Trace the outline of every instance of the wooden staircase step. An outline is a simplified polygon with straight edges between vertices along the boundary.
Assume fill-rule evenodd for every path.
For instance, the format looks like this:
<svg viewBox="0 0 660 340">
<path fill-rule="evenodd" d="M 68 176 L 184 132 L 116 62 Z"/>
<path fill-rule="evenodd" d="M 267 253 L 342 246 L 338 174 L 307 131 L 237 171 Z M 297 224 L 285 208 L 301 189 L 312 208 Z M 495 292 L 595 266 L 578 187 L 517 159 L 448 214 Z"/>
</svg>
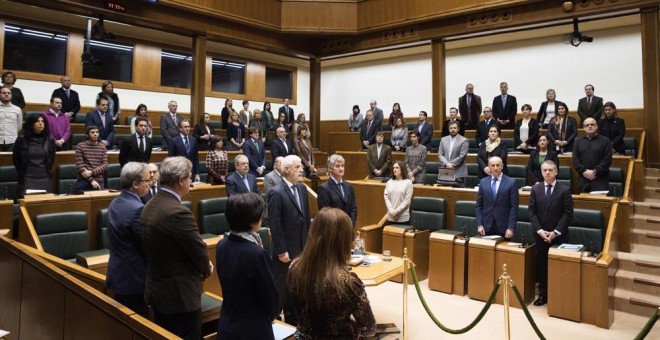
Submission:
<svg viewBox="0 0 660 340">
<path fill-rule="evenodd" d="M 649 285 L 650 286 L 660 287 L 660 281 L 647 279 L 635 277 L 634 279 L 633 277 L 633 282 L 637 284 Z"/>
<path fill-rule="evenodd" d="M 631 298 L 633 297 L 629 298 L 629 302 L 632 304 L 645 307 L 655 308 L 659 308 L 660 306 L 660 304 L 658 304 L 635 298 Z"/>
<path fill-rule="evenodd" d="M 639 260 L 637 259 L 632 262 L 637 266 L 645 267 L 650 268 L 655 268 L 660 269 L 660 263 L 656 262 L 649 261 L 643 260 Z"/>
<path fill-rule="evenodd" d="M 660 239 L 660 233 L 655 233 L 647 232 L 646 235 L 647 238 Z"/>
</svg>

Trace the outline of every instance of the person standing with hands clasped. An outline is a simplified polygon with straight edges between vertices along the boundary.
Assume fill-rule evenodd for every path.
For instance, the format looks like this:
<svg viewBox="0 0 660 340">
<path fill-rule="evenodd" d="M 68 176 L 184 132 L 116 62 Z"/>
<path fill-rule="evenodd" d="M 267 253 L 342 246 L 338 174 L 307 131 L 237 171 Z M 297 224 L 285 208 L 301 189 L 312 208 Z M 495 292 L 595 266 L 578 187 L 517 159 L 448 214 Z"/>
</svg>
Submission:
<svg viewBox="0 0 660 340">
<path fill-rule="evenodd" d="M 519 195 L 515 180 L 507 176 L 502 173 L 503 163 L 500 157 L 494 156 L 489 159 L 488 164 L 490 171 L 490 175 L 481 179 L 478 190 L 476 210 L 476 217 L 479 235 L 498 235 L 508 239 L 512 237 L 516 228 L 519 200 Z"/>
</svg>

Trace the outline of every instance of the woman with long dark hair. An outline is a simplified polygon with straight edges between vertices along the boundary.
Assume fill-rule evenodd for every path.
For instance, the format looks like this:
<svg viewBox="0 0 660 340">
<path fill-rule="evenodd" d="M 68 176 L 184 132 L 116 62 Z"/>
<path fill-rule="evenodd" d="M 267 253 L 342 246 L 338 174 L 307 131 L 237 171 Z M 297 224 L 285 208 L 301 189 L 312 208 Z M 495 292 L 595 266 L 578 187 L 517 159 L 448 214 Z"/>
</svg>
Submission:
<svg viewBox="0 0 660 340">
<path fill-rule="evenodd" d="M 527 185 L 533 185 L 536 183 L 544 181 L 541 170 L 541 166 L 544 161 L 550 160 L 554 162 L 559 171 L 559 164 L 558 153 L 553 148 L 549 147 L 549 138 L 546 134 L 539 136 L 537 148 L 531 152 L 528 162 L 527 169 Z"/>
<path fill-rule="evenodd" d="M 413 183 L 411 179 L 409 179 L 407 168 L 405 162 L 399 160 L 393 163 L 392 168 L 392 178 L 387 183 L 384 192 L 384 198 L 387 209 L 387 216 L 388 224 L 408 224 L 410 221 L 410 206 L 413 194 Z"/>
<path fill-rule="evenodd" d="M 400 107 L 400 103 L 394 103 L 393 106 L 392 111 L 390 114 L 388 123 L 390 127 L 394 127 L 397 119 L 399 118 L 403 120 L 404 122 L 404 117 Z"/>
<path fill-rule="evenodd" d="M 135 134 L 136 133 L 136 129 L 135 122 L 137 117 L 142 117 L 146 118 L 147 122 L 147 129 L 146 136 L 150 138 L 152 138 L 153 130 L 152 123 L 148 115 L 148 110 L 146 105 L 144 104 L 139 104 L 137 108 L 136 109 L 135 115 L 130 121 L 130 128 L 131 134 Z"/>
<path fill-rule="evenodd" d="M 551 147 L 553 147 L 557 150 L 559 154 L 570 152 L 572 152 L 574 141 L 577 135 L 577 122 L 575 118 L 569 116 L 569 111 L 565 103 L 559 103 L 557 106 L 557 114 L 550 122 L 548 131 L 548 135 Z"/>
<path fill-rule="evenodd" d="M 350 217 L 340 209 L 332 208 L 322 208 L 313 220 L 302 254 L 291 263 L 288 276 L 288 290 L 293 308 L 298 316 L 297 330 L 293 337 L 297 339 L 313 339 L 317 340 L 332 339 L 353 339 L 375 335 L 376 324 L 363 283 L 356 275 L 346 269 L 352 247 L 353 229 Z"/>
<path fill-rule="evenodd" d="M 196 138 L 199 150 L 209 150 L 210 146 L 210 140 L 215 134 L 214 128 L 210 124 L 211 118 L 209 113 L 205 113 L 200 116 L 199 122 L 195 126 L 193 136 Z"/>
<path fill-rule="evenodd" d="M 220 184 L 224 184 L 228 171 L 228 158 L 227 153 L 223 150 L 224 140 L 216 136 L 210 140 L 211 149 L 207 154 L 206 159 L 207 173 L 207 183 L 215 185 Z"/>
<path fill-rule="evenodd" d="M 480 171 L 479 178 L 490 176 L 490 169 L 488 166 L 488 161 L 490 157 L 497 156 L 502 159 L 503 167 L 502 173 L 507 174 L 507 158 L 508 154 L 507 147 L 500 138 L 500 134 L 501 130 L 496 126 L 491 126 L 488 131 L 488 138 L 481 144 L 477 154 L 477 163 L 478 161 Z"/>
<path fill-rule="evenodd" d="M 18 175 L 18 182 L 17 187 L 18 197 L 23 197 L 27 189 L 44 190 L 51 193 L 53 192 L 51 170 L 54 162 L 56 150 L 55 142 L 51 136 L 47 119 L 43 114 L 35 114 L 27 117 L 23 125 L 23 135 L 18 137 L 14 145 L 12 159 Z"/>
</svg>

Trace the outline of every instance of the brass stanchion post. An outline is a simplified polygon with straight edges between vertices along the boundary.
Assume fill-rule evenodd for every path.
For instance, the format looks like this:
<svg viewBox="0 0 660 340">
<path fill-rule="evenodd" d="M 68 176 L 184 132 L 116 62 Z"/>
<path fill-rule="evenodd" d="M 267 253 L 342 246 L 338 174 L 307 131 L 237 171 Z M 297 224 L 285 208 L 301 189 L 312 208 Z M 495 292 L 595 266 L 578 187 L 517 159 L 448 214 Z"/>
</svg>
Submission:
<svg viewBox="0 0 660 340">
<path fill-rule="evenodd" d="M 407 340 L 408 328 L 407 321 L 408 323 L 408 277 L 409 263 L 409 259 L 407 255 L 407 248 L 404 248 L 403 253 L 403 266 L 404 264 L 403 278 L 403 324 L 402 328 L 403 340 Z"/>
<path fill-rule="evenodd" d="M 509 291 L 508 291 L 510 284 L 510 277 L 507 270 L 507 264 L 503 264 L 503 272 L 500 277 L 499 280 L 503 289 L 504 316 L 505 328 L 505 339 L 510 340 L 510 327 L 509 304 Z"/>
</svg>

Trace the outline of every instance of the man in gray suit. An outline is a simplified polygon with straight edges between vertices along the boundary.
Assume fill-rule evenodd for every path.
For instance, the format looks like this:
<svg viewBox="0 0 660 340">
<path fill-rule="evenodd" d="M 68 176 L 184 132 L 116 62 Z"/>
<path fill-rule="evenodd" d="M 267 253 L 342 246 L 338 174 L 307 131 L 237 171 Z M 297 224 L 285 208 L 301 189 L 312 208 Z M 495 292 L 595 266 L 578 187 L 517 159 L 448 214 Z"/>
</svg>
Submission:
<svg viewBox="0 0 660 340">
<path fill-rule="evenodd" d="M 177 101 L 169 101 L 168 106 L 169 112 L 162 115 L 160 121 L 160 126 L 161 134 L 163 138 L 163 142 L 162 149 L 167 150 L 168 145 L 172 144 L 171 140 L 177 137 L 179 133 L 178 123 L 181 118 L 176 114 L 178 106 Z"/>
<path fill-rule="evenodd" d="M 378 108 L 376 100 L 371 100 L 370 102 L 370 106 L 371 110 L 373 113 L 374 117 L 374 121 L 377 127 L 377 131 L 381 131 L 382 126 L 384 117 L 382 109 Z"/>
<path fill-rule="evenodd" d="M 459 134 L 460 126 L 458 121 L 452 121 L 448 123 L 449 135 L 442 138 L 439 147 L 438 153 L 441 166 L 446 168 L 455 169 L 456 186 L 464 187 L 465 178 L 468 176 L 467 166 L 464 162 L 468 151 L 469 143 L 466 138 Z"/>
<path fill-rule="evenodd" d="M 273 171 L 269 172 L 264 178 L 263 182 L 265 191 L 267 193 L 282 180 L 281 166 L 283 158 L 280 156 L 275 158 L 273 166 Z"/>
</svg>

